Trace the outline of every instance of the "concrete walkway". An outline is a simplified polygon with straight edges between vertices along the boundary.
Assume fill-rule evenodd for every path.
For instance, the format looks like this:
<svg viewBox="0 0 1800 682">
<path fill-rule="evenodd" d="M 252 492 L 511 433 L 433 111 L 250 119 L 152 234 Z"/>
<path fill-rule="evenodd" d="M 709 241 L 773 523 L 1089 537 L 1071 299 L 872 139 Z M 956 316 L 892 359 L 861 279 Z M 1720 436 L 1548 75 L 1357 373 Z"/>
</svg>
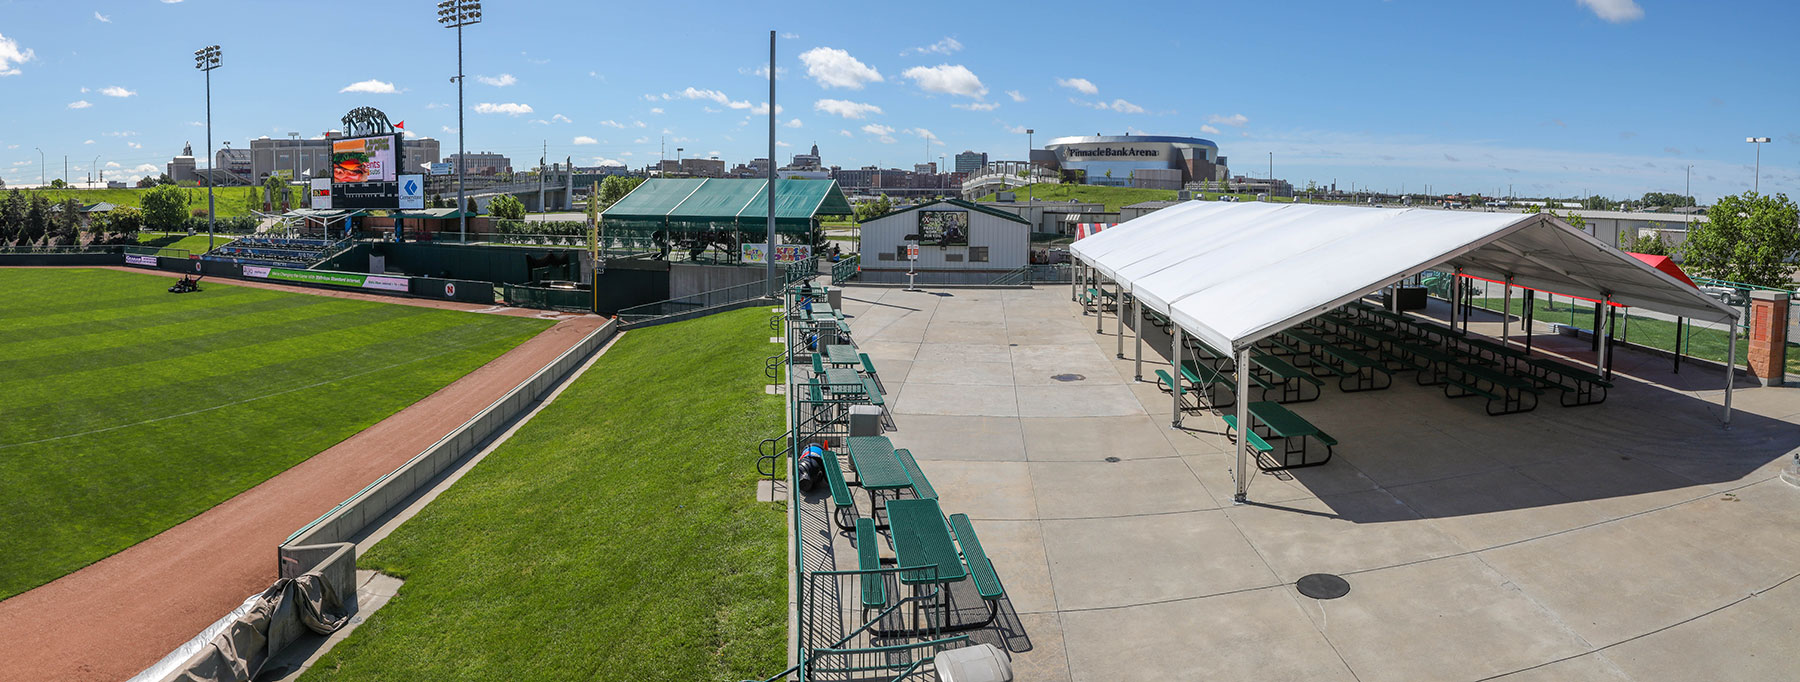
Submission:
<svg viewBox="0 0 1800 682">
<path fill-rule="evenodd" d="M 1292 408 L 1342 441 L 1331 464 L 1287 473 L 1252 475 L 1248 505 L 1231 506 L 1235 457 L 1217 416 L 1198 410 L 1172 430 L 1169 395 L 1134 379 L 1130 330 L 1120 361 L 1110 314 L 1100 335 L 1064 289 L 911 291 L 850 286 L 843 301 L 857 341 L 879 369 L 897 429 L 888 435 L 919 458 L 949 512 L 969 513 L 1010 595 L 998 627 L 975 634 L 1012 650 L 1019 680 L 1550 680 L 1793 679 L 1791 648 L 1800 638 L 1800 491 L 1778 479 L 1788 452 L 1800 444 L 1800 390 L 1739 387 L 1733 429 L 1718 426 L 1723 372 L 1690 365 L 1670 376 L 1668 360 L 1628 353 L 1617 359 L 1618 387 L 1603 405 L 1564 409 L 1551 400 L 1530 414 L 1487 418 L 1476 400 L 1451 400 L 1401 374 L 1390 390 L 1345 395 L 1328 386 L 1321 400 Z M 1342 574 L 1352 587 L 1345 598 L 1320 602 L 1297 594 L 1292 581 L 1315 572 Z M 1166 366 L 1167 335 L 1149 335 L 1143 375 Z M 1539 346 L 1586 348 L 1567 339 L 1541 339 Z"/>
</svg>

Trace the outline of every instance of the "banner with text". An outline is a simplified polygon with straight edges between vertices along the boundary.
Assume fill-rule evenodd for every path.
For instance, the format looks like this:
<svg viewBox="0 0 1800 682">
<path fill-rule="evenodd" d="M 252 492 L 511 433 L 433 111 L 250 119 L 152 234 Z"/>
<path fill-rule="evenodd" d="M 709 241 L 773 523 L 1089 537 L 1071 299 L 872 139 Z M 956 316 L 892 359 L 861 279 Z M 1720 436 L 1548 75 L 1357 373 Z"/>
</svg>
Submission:
<svg viewBox="0 0 1800 682">
<path fill-rule="evenodd" d="M 157 257 L 153 255 L 145 255 L 125 254 L 125 261 L 127 264 L 152 267 L 156 267 L 159 263 Z"/>
<path fill-rule="evenodd" d="M 407 292 L 409 287 L 407 278 L 324 271 L 301 270 L 245 265 L 242 273 L 247 277 L 317 284 L 322 284 L 388 291 Z"/>
<path fill-rule="evenodd" d="M 777 244 L 775 248 L 775 263 L 792 263 L 807 260 L 811 255 L 811 246 L 796 244 Z M 747 243 L 741 245 L 742 262 L 748 264 L 763 264 L 768 262 L 768 254 L 767 245 L 762 243 Z"/>
</svg>

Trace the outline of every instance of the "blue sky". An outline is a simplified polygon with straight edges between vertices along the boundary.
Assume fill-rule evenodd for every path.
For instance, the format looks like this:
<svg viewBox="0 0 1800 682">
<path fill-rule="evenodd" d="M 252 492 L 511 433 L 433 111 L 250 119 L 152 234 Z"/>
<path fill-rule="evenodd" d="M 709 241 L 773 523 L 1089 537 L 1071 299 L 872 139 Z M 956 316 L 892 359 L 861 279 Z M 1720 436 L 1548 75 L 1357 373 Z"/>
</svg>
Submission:
<svg viewBox="0 0 1800 682">
<path fill-rule="evenodd" d="M 1024 3 L 998 10 L 965 3 L 888 3 L 864 9 L 840 2 L 611 3 L 488 0 L 484 20 L 465 34 L 467 148 L 507 153 L 521 166 L 535 163 L 546 141 L 552 158 L 644 164 L 659 158 L 660 144 L 737 163 L 765 154 L 767 30 L 778 30 L 781 160 L 817 142 L 828 165 L 902 167 L 969 149 L 1022 159 L 1030 126 L 1038 143 L 1060 135 L 1133 132 L 1198 136 L 1216 140 L 1238 174 L 1266 175 L 1271 151 L 1276 175 L 1296 182 L 1449 191 L 1635 195 L 1648 191 L 1683 191 L 1688 165 L 1701 200 L 1749 189 L 1755 152 L 1746 135 L 1774 137 L 1762 150 L 1762 190 L 1800 194 L 1800 43 L 1790 37 L 1800 9 L 1786 2 L 1659 2 L 1651 0 L 1533 0 L 1505 3 L 1408 0 L 1265 3 Z M 354 106 L 373 106 L 455 150 L 454 32 L 435 26 L 432 1 L 287 3 L 211 0 L 82 2 L 0 2 L 0 175 L 9 185 L 37 183 L 41 147 L 56 178 L 67 154 L 73 179 L 84 179 L 96 156 L 111 178 L 158 170 L 187 140 L 204 149 L 203 79 L 192 67 L 192 50 L 219 43 L 226 61 L 214 75 L 214 139 L 241 146 L 255 136 L 318 135 Z"/>
</svg>

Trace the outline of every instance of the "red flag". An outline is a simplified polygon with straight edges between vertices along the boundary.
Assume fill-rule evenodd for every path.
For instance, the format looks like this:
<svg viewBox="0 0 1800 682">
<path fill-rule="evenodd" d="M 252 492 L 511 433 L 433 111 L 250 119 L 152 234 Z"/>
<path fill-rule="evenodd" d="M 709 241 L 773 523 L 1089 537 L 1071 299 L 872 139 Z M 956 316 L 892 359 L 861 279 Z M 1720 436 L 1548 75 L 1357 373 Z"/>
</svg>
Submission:
<svg viewBox="0 0 1800 682">
<path fill-rule="evenodd" d="M 405 129 L 404 121 L 400 121 L 393 126 L 397 129 Z"/>
</svg>

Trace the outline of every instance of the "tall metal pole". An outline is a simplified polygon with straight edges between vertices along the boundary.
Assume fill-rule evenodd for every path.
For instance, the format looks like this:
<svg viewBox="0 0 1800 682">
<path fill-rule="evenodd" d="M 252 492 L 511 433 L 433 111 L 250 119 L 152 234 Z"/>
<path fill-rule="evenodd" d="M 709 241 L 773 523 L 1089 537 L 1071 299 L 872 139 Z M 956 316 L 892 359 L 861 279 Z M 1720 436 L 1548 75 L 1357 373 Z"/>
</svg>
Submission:
<svg viewBox="0 0 1800 682">
<path fill-rule="evenodd" d="M 458 87 L 458 121 L 457 134 L 458 140 L 457 173 L 458 197 L 456 209 L 459 216 L 460 242 L 467 243 L 466 180 L 466 152 L 464 146 L 464 102 L 463 83 L 465 79 L 463 67 L 463 23 L 459 20 L 456 27 L 457 33 L 457 74 L 456 79 Z"/>
<path fill-rule="evenodd" d="M 1126 293 L 1122 286 L 1117 286 L 1117 295 L 1115 313 L 1115 317 L 1117 322 L 1116 329 L 1116 359 L 1124 359 L 1124 346 L 1123 341 L 1125 300 Z"/>
<path fill-rule="evenodd" d="M 211 68 L 206 70 L 206 107 L 208 176 L 207 180 L 208 198 L 208 234 L 209 252 L 213 249 L 214 232 L 216 221 L 212 174 L 213 163 L 212 154 L 212 141 L 210 111 L 210 74 Z"/>
<path fill-rule="evenodd" d="M 1233 500 L 1235 505 L 1247 502 L 1248 474 L 1248 450 L 1247 437 L 1251 432 L 1250 417 L 1248 413 L 1249 396 L 1250 346 L 1246 347 L 1238 351 L 1235 365 L 1236 373 L 1237 408 L 1236 413 L 1238 436 L 1236 445 L 1237 465 L 1234 475 L 1236 487 Z"/>
<path fill-rule="evenodd" d="M 1729 429 L 1731 418 L 1733 392 L 1735 381 L 1735 367 L 1737 332 L 1737 319 L 1728 321 L 1730 328 L 1726 374 L 1727 382 L 1724 400 L 1724 426 Z"/>
<path fill-rule="evenodd" d="M 1183 353 L 1184 346 L 1182 329 L 1178 324 L 1174 323 L 1171 315 L 1171 325 L 1173 329 L 1171 354 L 1172 364 L 1170 375 L 1171 379 L 1172 415 L 1171 423 L 1173 428 L 1180 428 L 1182 423 L 1181 405 Z M 1245 400 L 1240 398 L 1238 403 L 1245 404 Z"/>
<path fill-rule="evenodd" d="M 767 183 L 766 187 L 767 219 L 765 256 L 768 287 L 768 295 L 774 297 L 777 291 L 775 261 L 776 220 L 775 216 L 776 154 L 776 32 L 771 29 L 769 37 L 769 55 L 768 76 L 769 80 L 768 127 Z"/>
<path fill-rule="evenodd" d="M 1760 171 L 1760 147 L 1762 143 L 1770 142 L 1772 138 L 1764 137 L 1747 137 L 1746 142 L 1756 144 L 1756 156 L 1755 175 L 1753 178 L 1753 193 L 1759 193 Z"/>
<path fill-rule="evenodd" d="M 47 187 L 48 183 L 47 182 L 46 163 L 45 156 L 41 148 L 35 148 L 40 154 L 40 188 Z"/>
<path fill-rule="evenodd" d="M 1142 382 L 1143 330 L 1145 319 L 1142 312 L 1141 299 L 1134 296 L 1133 303 L 1135 347 L 1134 356 L 1134 380 Z"/>
</svg>

